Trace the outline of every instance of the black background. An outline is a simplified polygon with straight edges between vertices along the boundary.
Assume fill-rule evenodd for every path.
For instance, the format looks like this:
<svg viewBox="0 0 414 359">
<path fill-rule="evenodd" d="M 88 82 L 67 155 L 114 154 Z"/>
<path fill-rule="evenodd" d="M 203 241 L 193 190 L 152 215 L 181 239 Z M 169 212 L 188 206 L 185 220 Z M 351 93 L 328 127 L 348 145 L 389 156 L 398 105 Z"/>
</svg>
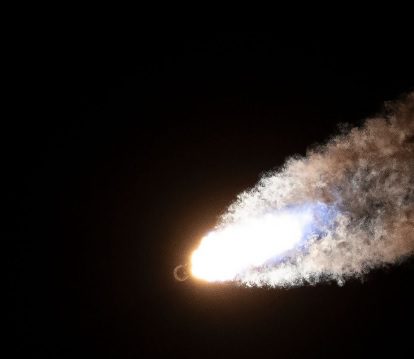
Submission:
<svg viewBox="0 0 414 359">
<path fill-rule="evenodd" d="M 176 265 L 186 262 L 202 235 L 214 226 L 218 217 L 240 192 L 254 185 L 263 173 L 282 165 L 288 156 L 305 154 L 308 147 L 326 141 L 338 131 L 338 123 L 362 124 L 362 119 L 380 112 L 384 101 L 392 100 L 413 88 L 413 57 L 408 44 L 371 39 L 323 41 L 318 39 L 294 42 L 269 33 L 136 33 L 127 37 L 96 33 L 74 38 L 68 35 L 28 46 L 17 63 L 23 78 L 16 86 L 27 95 L 28 101 L 18 101 L 4 134 L 7 171 L 11 176 L 5 192 L 9 215 L 5 229 L 7 248 L 17 254 L 6 259 L 14 303 L 10 312 L 18 340 L 13 350 L 16 354 L 58 358 L 93 357 L 167 357 L 194 358 L 273 357 L 284 358 L 370 355 L 411 349 L 414 298 L 412 293 L 413 261 L 376 271 L 362 281 L 351 281 L 340 287 L 332 283 L 292 289 L 264 289 L 175 281 L 171 273 Z"/>
</svg>

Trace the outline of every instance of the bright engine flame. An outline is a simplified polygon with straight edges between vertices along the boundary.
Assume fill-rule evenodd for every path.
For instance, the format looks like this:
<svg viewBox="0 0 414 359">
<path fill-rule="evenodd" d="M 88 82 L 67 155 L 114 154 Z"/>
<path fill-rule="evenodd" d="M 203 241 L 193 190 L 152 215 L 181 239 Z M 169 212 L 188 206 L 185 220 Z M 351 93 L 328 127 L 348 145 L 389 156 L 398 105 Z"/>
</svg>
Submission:
<svg viewBox="0 0 414 359">
<path fill-rule="evenodd" d="M 192 271 L 192 276 L 208 281 L 224 281 L 233 280 L 246 269 L 263 265 L 269 260 L 279 256 L 292 249 L 300 243 L 307 225 L 312 221 L 311 213 L 306 212 L 301 214 L 284 213 L 268 214 L 260 217 L 229 225 L 223 228 L 211 232 L 203 238 L 199 247 L 194 251 L 191 259 Z"/>
</svg>

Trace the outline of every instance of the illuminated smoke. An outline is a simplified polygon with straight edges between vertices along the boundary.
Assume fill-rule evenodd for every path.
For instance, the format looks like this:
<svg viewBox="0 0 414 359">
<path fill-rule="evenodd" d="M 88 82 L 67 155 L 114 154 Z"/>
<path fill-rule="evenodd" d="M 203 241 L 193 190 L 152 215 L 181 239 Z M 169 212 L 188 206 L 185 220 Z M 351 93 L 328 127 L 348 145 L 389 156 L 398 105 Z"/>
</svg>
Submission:
<svg viewBox="0 0 414 359">
<path fill-rule="evenodd" d="M 367 120 L 361 128 L 355 128 L 331 139 L 326 145 L 309 150 L 306 157 L 289 159 L 281 169 L 262 178 L 254 188 L 240 194 L 222 218 L 217 228 L 206 236 L 192 256 L 192 272 L 194 276 L 211 281 L 234 280 L 246 285 L 284 286 L 314 283 L 324 280 L 335 280 L 340 284 L 349 277 L 361 276 L 371 269 L 400 261 L 414 252 L 414 92 L 399 102 L 387 104 L 386 114 Z"/>
</svg>

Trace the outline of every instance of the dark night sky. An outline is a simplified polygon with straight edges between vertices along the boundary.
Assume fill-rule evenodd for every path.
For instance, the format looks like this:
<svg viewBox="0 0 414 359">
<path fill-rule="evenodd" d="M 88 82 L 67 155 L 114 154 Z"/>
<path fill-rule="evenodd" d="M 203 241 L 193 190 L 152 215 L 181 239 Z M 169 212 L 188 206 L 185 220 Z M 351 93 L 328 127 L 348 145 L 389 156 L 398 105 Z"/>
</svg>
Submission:
<svg viewBox="0 0 414 359">
<path fill-rule="evenodd" d="M 18 340 L 15 352 L 56 358 L 133 357 L 203 358 L 264 357 L 290 358 L 358 355 L 411 348 L 414 261 L 372 273 L 364 282 L 352 281 L 341 287 L 331 284 L 285 290 L 248 289 L 225 285 L 206 285 L 191 281 L 179 283 L 172 278 L 172 268 L 186 260 L 202 235 L 209 230 L 238 193 L 254 185 L 263 173 L 281 165 L 288 156 L 305 153 L 308 146 L 325 141 L 337 131 L 340 122 L 358 125 L 365 117 L 380 112 L 383 103 L 414 87 L 413 55 L 407 45 L 390 47 L 370 39 L 359 39 L 358 45 L 351 41 L 290 41 L 268 33 L 150 34 L 144 32 L 128 38 L 90 34 L 78 39 L 68 36 L 27 49 L 27 55 L 37 59 L 28 65 L 21 59 L 26 74 L 23 89 L 33 100 L 18 106 L 5 133 L 11 177 L 6 193 L 10 217 L 5 228 L 8 248 L 16 254 L 7 260 L 14 304 L 11 314 Z"/>
</svg>

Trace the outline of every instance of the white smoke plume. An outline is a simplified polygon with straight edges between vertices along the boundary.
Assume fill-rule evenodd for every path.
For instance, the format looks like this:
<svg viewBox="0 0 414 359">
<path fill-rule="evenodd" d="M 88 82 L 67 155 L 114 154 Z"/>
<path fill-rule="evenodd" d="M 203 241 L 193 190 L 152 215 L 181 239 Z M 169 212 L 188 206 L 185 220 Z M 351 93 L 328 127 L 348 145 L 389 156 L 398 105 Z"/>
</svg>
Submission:
<svg viewBox="0 0 414 359">
<path fill-rule="evenodd" d="M 400 101 L 386 104 L 385 114 L 367 120 L 362 127 L 349 130 L 333 138 L 325 145 L 309 150 L 305 158 L 292 158 L 279 170 L 263 177 L 255 187 L 239 195 L 236 201 L 222 217 L 217 229 L 224 228 L 267 213 L 307 203 L 322 203 L 336 209 L 334 224 L 325 229 L 323 236 L 309 241 L 306 251 L 299 251 L 289 260 L 248 269 L 239 274 L 236 280 L 245 285 L 260 286 L 287 286 L 318 282 L 322 280 L 336 280 L 340 285 L 348 278 L 363 275 L 374 268 L 398 262 L 413 254 L 414 250 L 414 92 L 407 95 Z"/>
</svg>

